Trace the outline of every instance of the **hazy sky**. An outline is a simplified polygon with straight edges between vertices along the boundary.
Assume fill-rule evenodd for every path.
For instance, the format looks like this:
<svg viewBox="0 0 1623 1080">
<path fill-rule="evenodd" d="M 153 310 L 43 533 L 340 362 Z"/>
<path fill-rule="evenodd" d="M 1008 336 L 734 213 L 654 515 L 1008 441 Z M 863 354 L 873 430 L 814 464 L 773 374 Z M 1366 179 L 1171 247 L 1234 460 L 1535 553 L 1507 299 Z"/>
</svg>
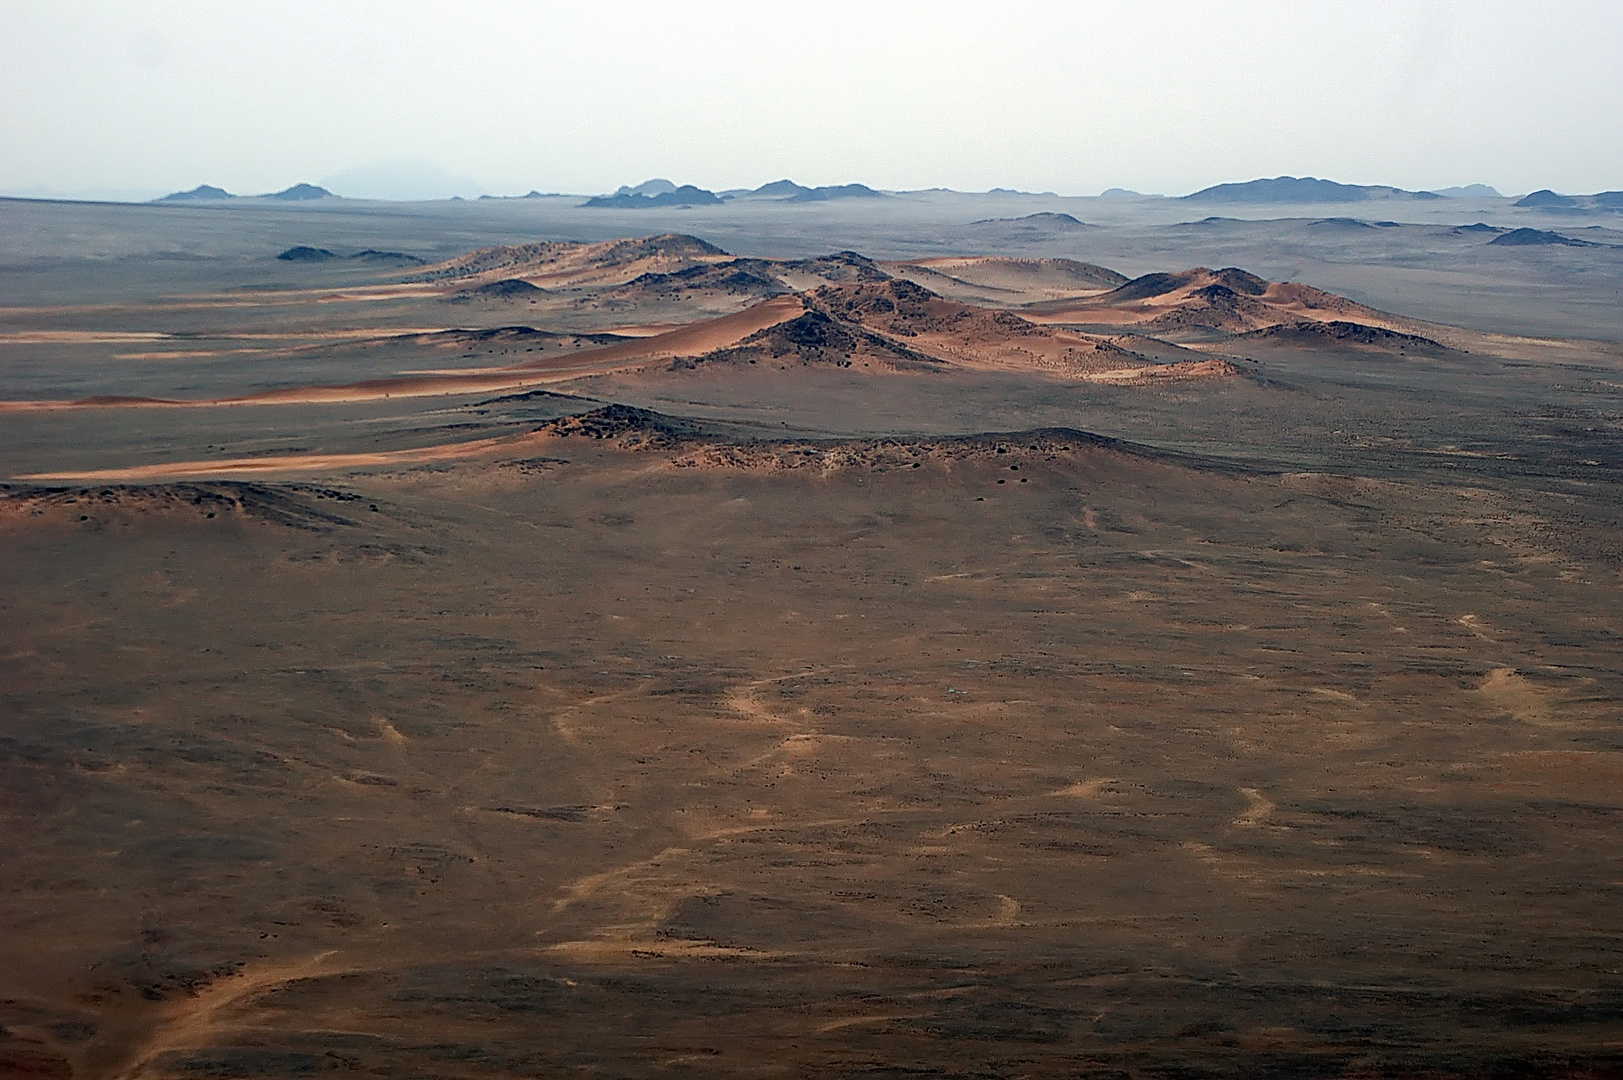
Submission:
<svg viewBox="0 0 1623 1080">
<path fill-rule="evenodd" d="M 1423 189 L 1483 181 L 1509 194 L 1546 186 L 1576 192 L 1623 188 L 1623 2 L 1315 2 L 901 3 L 468 2 L 76 3 L 0 1 L 0 191 L 157 193 L 211 182 L 245 194 L 348 174 L 350 187 L 381 183 L 380 162 L 473 178 L 475 192 L 598 191 L 656 176 L 722 189 L 789 177 L 808 185 L 859 181 L 884 188 L 1016 188 L 1091 195 L 1110 185 L 1178 195 L 1212 183 L 1288 173 Z"/>
</svg>

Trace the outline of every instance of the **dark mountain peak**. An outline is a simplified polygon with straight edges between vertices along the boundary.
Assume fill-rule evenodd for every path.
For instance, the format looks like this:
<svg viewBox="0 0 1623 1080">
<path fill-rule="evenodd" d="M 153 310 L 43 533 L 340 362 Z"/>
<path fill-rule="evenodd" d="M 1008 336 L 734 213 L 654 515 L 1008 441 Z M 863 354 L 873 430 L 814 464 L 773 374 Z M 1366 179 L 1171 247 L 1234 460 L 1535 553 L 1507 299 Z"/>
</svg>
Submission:
<svg viewBox="0 0 1623 1080">
<path fill-rule="evenodd" d="M 602 251 L 600 258 L 603 265 L 614 265 L 627 261 L 654 256 L 662 256 L 680 258 L 698 258 L 728 254 L 724 249 L 698 237 L 679 233 L 668 233 L 649 236 L 632 238 L 610 242 Z"/>
<path fill-rule="evenodd" d="M 281 191 L 270 194 L 264 197 L 282 200 L 295 201 L 302 201 L 337 197 L 323 187 L 306 183 L 297 183 Z"/>
<path fill-rule="evenodd" d="M 983 219 L 969 223 L 973 225 L 1007 225 L 1019 227 L 1041 227 L 1064 230 L 1094 228 L 1070 214 L 1061 212 L 1038 212 L 1019 217 Z"/>
<path fill-rule="evenodd" d="M 1015 220 L 1041 224 L 1045 224 L 1063 227 L 1071 227 L 1082 226 L 1086 224 L 1069 213 L 1059 212 L 1036 212 Z"/>
<path fill-rule="evenodd" d="M 1152 272 L 1130 280 L 1107 295 L 1114 301 L 1125 301 L 1150 298 L 1168 293 L 1184 286 L 1189 280 L 1189 275 Z"/>
<path fill-rule="evenodd" d="M 458 295 L 454 298 L 460 298 L 472 296 L 487 299 L 503 300 L 535 298 L 545 291 L 524 279 L 512 278 L 486 283 Z"/>
<path fill-rule="evenodd" d="M 427 261 L 420 257 L 401 252 L 372 249 L 366 249 L 348 256 L 351 259 L 372 262 L 420 265 Z"/>
<path fill-rule="evenodd" d="M 653 194 L 647 194 L 623 190 L 612 195 L 589 198 L 582 206 L 590 208 L 611 208 L 638 209 L 662 207 L 682 207 L 717 204 L 721 201 L 714 192 L 691 185 L 683 185 Z"/>
<path fill-rule="evenodd" d="M 670 180 L 662 178 L 654 178 L 634 186 L 624 185 L 617 189 L 615 195 L 634 195 L 651 197 L 676 191 L 679 187 Z"/>
<path fill-rule="evenodd" d="M 330 250 L 311 246 L 299 245 L 285 250 L 275 257 L 280 260 L 294 262 L 318 262 L 330 260 L 338 257 Z"/>
<path fill-rule="evenodd" d="M 1264 294 L 1268 286 L 1267 280 L 1237 267 L 1228 267 L 1213 272 L 1214 277 L 1225 286 L 1237 292 L 1255 296 Z"/>
<path fill-rule="evenodd" d="M 197 187 L 188 191 L 176 192 L 166 195 L 155 201 L 164 202 L 189 201 L 216 201 L 232 199 L 237 197 L 221 188 L 206 184 L 202 184 Z"/>
<path fill-rule="evenodd" d="M 846 250 L 815 258 L 800 260 L 787 264 L 794 269 L 814 273 L 830 281 L 858 281 L 873 282 L 889 280 L 890 276 L 882 270 L 870 259 L 858 253 Z"/>
<path fill-rule="evenodd" d="M 764 196 L 793 197 L 813 190 L 787 179 L 780 180 L 764 184 L 753 190 L 752 194 Z"/>
<path fill-rule="evenodd" d="M 1516 201 L 1513 205 L 1517 207 L 1570 209 L 1578 206 L 1578 201 L 1573 197 L 1560 195 L 1548 189 L 1543 189 L 1533 192 Z"/>
<path fill-rule="evenodd" d="M 814 202 L 853 198 L 887 198 L 884 194 L 861 184 L 854 183 L 842 185 L 824 186 L 808 189 L 802 189 L 791 196 L 787 201 L 802 202 Z"/>
<path fill-rule="evenodd" d="M 1570 238 L 1558 233 L 1528 228 L 1519 228 L 1495 237 L 1489 244 L 1500 246 L 1557 246 L 1590 247 L 1602 246 L 1589 241 Z"/>
<path fill-rule="evenodd" d="M 1499 198 L 1503 197 L 1497 189 L 1485 184 L 1476 183 L 1467 185 L 1435 189 L 1432 193 L 1451 198 Z"/>
<path fill-rule="evenodd" d="M 1282 177 L 1216 185 L 1183 197 L 1187 201 L 1215 203 L 1342 203 L 1394 198 L 1437 200 L 1444 196 L 1428 192 L 1413 192 L 1387 186 L 1348 185 L 1312 177 Z"/>
</svg>

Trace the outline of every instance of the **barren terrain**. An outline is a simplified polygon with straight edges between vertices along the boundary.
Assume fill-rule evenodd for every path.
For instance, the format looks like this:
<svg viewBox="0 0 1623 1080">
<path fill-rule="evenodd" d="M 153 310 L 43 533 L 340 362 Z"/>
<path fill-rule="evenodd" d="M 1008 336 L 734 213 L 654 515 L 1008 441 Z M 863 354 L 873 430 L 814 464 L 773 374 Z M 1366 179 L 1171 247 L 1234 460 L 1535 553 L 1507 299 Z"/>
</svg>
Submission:
<svg viewBox="0 0 1623 1080">
<path fill-rule="evenodd" d="M 477 206 L 453 229 L 440 209 L 173 210 L 14 204 L 0 344 L 0 1074 L 94 1078 L 314 1076 L 1619 1076 L 1623 1064 L 1623 329 L 1596 307 L 1563 334 L 1561 308 L 1616 289 L 1611 248 L 1480 257 L 1591 261 L 1559 297 L 1566 263 L 1518 270 L 1526 327 L 1470 305 L 1458 251 L 1415 231 L 1398 259 L 1340 240 L 1338 272 L 1303 278 L 1230 264 L 1153 214 L 1095 229 L 979 209 L 945 232 L 864 207 L 692 210 L 689 229 L 633 232 L 622 211 L 543 231 Z M 275 262 L 296 242 L 345 251 L 348 243 L 421 258 Z M 1244 224 L 1257 250 L 1284 251 L 1272 219 Z M 1396 297 L 1337 283 L 1404 280 Z"/>
</svg>

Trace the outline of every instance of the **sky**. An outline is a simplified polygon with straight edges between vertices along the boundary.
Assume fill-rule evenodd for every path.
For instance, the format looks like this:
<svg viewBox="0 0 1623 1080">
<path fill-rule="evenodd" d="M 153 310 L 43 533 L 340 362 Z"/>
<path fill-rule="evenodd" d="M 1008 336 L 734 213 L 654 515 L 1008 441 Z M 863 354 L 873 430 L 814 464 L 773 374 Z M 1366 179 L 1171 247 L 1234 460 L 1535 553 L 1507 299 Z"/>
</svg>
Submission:
<svg viewBox="0 0 1623 1080">
<path fill-rule="evenodd" d="M 309 180 L 355 196 L 604 191 L 657 176 L 719 190 L 790 178 L 804 184 L 864 183 L 887 189 L 1000 187 L 1088 196 L 1109 187 L 1180 195 L 1211 184 L 1286 174 L 1423 189 L 1486 182 L 1503 192 L 1623 190 L 1623 2 L 1598 2 L 1243 2 L 884 2 L 456 2 L 235 3 L 0 1 L 0 193 L 140 198 L 206 183 L 254 194 Z"/>
</svg>

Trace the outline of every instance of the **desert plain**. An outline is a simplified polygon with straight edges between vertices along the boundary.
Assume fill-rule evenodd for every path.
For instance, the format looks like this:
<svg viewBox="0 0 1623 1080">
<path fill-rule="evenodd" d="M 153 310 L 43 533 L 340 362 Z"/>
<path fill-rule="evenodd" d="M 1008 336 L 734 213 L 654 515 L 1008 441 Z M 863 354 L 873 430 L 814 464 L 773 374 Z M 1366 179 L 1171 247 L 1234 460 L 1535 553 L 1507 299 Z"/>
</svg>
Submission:
<svg viewBox="0 0 1623 1080">
<path fill-rule="evenodd" d="M 926 193 L 863 202 L 598 212 L 561 198 L 467 203 L 186 206 L 0 201 L 0 1074 L 48 1077 L 1585 1077 L 1623 1074 L 1623 229 L 1467 198 L 1370 208 L 1254 206 L 1233 218 L 1163 202 Z M 1525 226 L 1586 237 L 1582 245 L 1492 246 L 1488 239 Z"/>
</svg>

